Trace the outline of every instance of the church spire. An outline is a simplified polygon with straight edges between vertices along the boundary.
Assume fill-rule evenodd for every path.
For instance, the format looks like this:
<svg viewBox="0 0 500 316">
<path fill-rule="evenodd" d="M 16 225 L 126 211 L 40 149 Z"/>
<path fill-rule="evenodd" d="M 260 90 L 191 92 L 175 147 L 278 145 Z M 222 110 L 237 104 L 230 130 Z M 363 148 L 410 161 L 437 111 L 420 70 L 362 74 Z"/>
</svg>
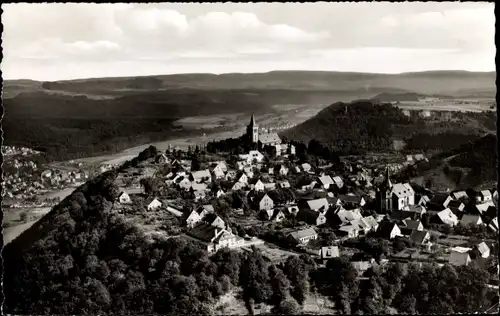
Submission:
<svg viewBox="0 0 500 316">
<path fill-rule="evenodd" d="M 388 166 L 387 165 L 385 172 L 385 177 L 383 182 L 382 185 L 383 188 L 388 189 L 392 188 L 392 184 L 390 180 L 390 175 Z"/>
<path fill-rule="evenodd" d="M 254 126 L 252 125 L 255 125 L 255 122 L 254 113 L 252 113 L 250 124 L 250 125 Z"/>
</svg>

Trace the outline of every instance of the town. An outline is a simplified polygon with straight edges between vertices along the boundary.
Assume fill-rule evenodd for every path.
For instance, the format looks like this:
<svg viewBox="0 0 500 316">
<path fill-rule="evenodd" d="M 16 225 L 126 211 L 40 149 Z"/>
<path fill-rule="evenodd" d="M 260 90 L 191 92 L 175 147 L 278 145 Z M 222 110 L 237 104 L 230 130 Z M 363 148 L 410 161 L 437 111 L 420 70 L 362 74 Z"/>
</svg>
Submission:
<svg viewBox="0 0 500 316">
<path fill-rule="evenodd" d="M 362 161 L 333 163 L 317 157 L 302 159 L 295 145 L 283 142 L 276 133 L 262 133 L 253 115 L 236 151 L 241 153 L 245 140 L 253 149 L 238 155 L 228 154 L 227 144 L 220 145 L 224 149 L 216 153 L 214 144 L 192 148 L 185 152 L 170 148 L 162 153 L 151 147 L 151 158 L 135 166 L 128 166 L 118 175 L 117 184 L 121 189 L 115 211 L 141 225 L 147 233 L 166 238 L 185 238 L 200 243 L 210 254 L 226 247 L 249 252 L 258 247 L 272 263 L 282 261 L 289 256 L 307 253 L 321 263 L 330 258 L 348 256 L 361 275 L 373 265 L 382 265 L 390 261 L 463 265 L 477 265 L 498 274 L 498 260 L 494 254 L 498 248 L 497 236 L 498 230 L 497 208 L 498 196 L 496 189 L 477 191 L 432 192 L 409 183 L 395 182 L 392 173 L 413 162 L 426 159 L 422 154 L 402 158 L 397 167 L 381 164 L 380 159 L 371 164 Z"/>
</svg>

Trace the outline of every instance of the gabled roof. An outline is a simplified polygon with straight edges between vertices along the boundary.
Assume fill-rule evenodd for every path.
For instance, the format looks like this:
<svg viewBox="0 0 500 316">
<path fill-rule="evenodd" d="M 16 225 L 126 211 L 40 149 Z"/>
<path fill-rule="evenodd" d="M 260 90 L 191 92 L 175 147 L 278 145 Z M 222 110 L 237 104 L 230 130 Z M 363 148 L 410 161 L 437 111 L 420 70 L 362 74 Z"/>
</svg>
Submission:
<svg viewBox="0 0 500 316">
<path fill-rule="evenodd" d="M 455 225 L 458 221 L 458 219 L 456 215 L 448 208 L 445 209 L 437 213 L 437 215 L 441 220 L 444 223 L 450 225 Z"/>
<path fill-rule="evenodd" d="M 343 184 L 343 181 L 341 177 L 339 176 L 335 176 L 331 179 L 335 182 L 334 183 L 338 185 Z"/>
<path fill-rule="evenodd" d="M 334 182 L 332 178 L 328 175 L 323 176 L 319 177 L 319 181 L 324 185 L 327 185 L 334 184 Z"/>
<path fill-rule="evenodd" d="M 490 249 L 485 242 L 481 242 L 480 244 L 476 245 L 476 247 L 481 254 L 483 254 L 487 253 Z"/>
<path fill-rule="evenodd" d="M 397 225 L 391 222 L 383 221 L 385 222 L 380 222 L 379 225 L 378 230 L 377 230 L 380 235 L 385 236 L 389 236 L 394 228 L 395 227 L 397 227 Z"/>
<path fill-rule="evenodd" d="M 292 232 L 288 235 L 291 235 L 293 238 L 298 239 L 306 237 L 311 237 L 309 236 L 317 235 L 317 232 L 312 228 L 308 228 L 306 229 L 300 230 L 293 232 Z"/>
<path fill-rule="evenodd" d="M 200 213 L 204 210 L 205 210 L 210 213 L 214 213 L 215 211 L 213 205 L 209 204 L 205 204 L 207 205 L 203 205 L 198 208 L 198 212 L 200 212 Z"/>
<path fill-rule="evenodd" d="M 205 242 L 212 242 L 223 230 L 222 229 L 203 222 L 200 222 L 193 228 L 189 231 L 188 230 L 187 234 L 192 236 Z"/>
<path fill-rule="evenodd" d="M 468 261 L 469 259 L 470 261 L 470 257 L 468 253 L 464 253 L 453 251 L 452 251 L 449 258 L 449 263 L 453 264 L 454 265 L 464 266 L 467 265 Z"/>
<path fill-rule="evenodd" d="M 403 222 L 405 226 L 405 228 L 412 229 L 416 229 L 420 226 L 421 222 L 420 220 L 404 220 Z"/>
<path fill-rule="evenodd" d="M 196 192 L 203 192 L 207 190 L 207 185 L 203 183 L 197 183 L 193 182 L 191 186 L 192 190 Z"/>
<path fill-rule="evenodd" d="M 280 144 L 281 140 L 277 133 L 268 133 L 266 134 L 260 134 L 259 137 L 259 141 L 263 144 L 267 144 L 276 142 Z"/>
<path fill-rule="evenodd" d="M 464 205 L 461 201 L 457 200 L 453 200 L 449 202 L 447 206 L 449 208 L 455 208 L 457 209 L 461 207 L 461 206 L 464 207 Z"/>
<path fill-rule="evenodd" d="M 466 214 L 461 218 L 460 222 L 462 225 L 477 224 L 481 224 L 482 222 L 482 220 L 480 216 L 478 215 L 474 215 Z"/>
<path fill-rule="evenodd" d="M 150 197 L 146 199 L 146 205 L 150 205 L 152 202 L 156 200 L 156 201 L 160 202 L 161 205 L 161 201 L 158 199 L 154 197 Z"/>
<path fill-rule="evenodd" d="M 200 180 L 204 178 L 209 178 L 210 180 L 211 176 L 210 171 L 208 169 L 204 169 L 206 170 L 195 171 L 191 173 L 194 180 Z"/>
<path fill-rule="evenodd" d="M 436 193 L 432 198 L 430 201 L 431 203 L 440 205 L 444 205 L 446 201 L 446 200 L 450 198 L 449 194 L 443 193 Z"/>
<path fill-rule="evenodd" d="M 361 214 L 360 214 L 357 212 L 350 210 L 346 210 L 340 209 L 336 214 L 343 223 L 349 223 L 352 221 L 357 220 L 362 218 Z"/>
<path fill-rule="evenodd" d="M 459 199 L 463 197 L 467 197 L 468 196 L 466 192 L 464 191 L 456 191 L 458 192 L 454 192 L 451 194 L 455 199 Z"/>
<path fill-rule="evenodd" d="M 355 203 L 360 204 L 363 198 L 364 197 L 353 195 L 339 195 L 339 198 L 342 202 L 347 203 Z"/>
<path fill-rule="evenodd" d="M 325 198 L 321 198 L 319 199 L 309 200 L 306 202 L 310 210 L 317 210 L 323 208 L 321 207 L 325 207 L 328 208 L 329 206 L 328 200 Z"/>
<path fill-rule="evenodd" d="M 417 244 L 422 244 L 427 236 L 429 236 L 429 232 L 425 230 L 421 231 L 415 230 L 413 230 L 409 237 L 411 240 Z"/>
<path fill-rule="evenodd" d="M 484 197 L 491 196 L 491 192 L 488 190 L 482 190 L 481 192 L 480 190 L 480 195 L 482 195 Z"/>
<path fill-rule="evenodd" d="M 372 228 L 378 226 L 378 223 L 376 219 L 371 215 L 369 216 L 365 217 L 364 216 L 363 221 L 366 223 Z"/>
<path fill-rule="evenodd" d="M 322 213 L 306 209 L 301 209 L 297 214 L 297 220 L 301 221 L 310 222 L 317 222 L 315 221 L 319 218 L 317 217 L 323 216 Z"/>
</svg>

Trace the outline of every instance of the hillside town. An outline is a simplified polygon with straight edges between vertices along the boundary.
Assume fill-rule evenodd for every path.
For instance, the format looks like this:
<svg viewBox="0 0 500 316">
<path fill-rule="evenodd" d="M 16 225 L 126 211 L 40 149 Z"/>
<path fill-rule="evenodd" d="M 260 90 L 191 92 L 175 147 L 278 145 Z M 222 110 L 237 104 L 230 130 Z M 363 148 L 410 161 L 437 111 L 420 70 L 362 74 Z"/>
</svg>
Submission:
<svg viewBox="0 0 500 316">
<path fill-rule="evenodd" d="M 42 207 L 54 205 L 58 203 L 60 199 L 40 199 L 40 196 L 48 192 L 62 190 L 71 187 L 75 187 L 84 183 L 89 177 L 89 173 L 83 167 L 76 164 L 71 168 L 62 169 L 60 168 L 53 168 L 42 165 L 37 158 L 41 153 L 28 148 L 11 146 L 1 146 L 5 159 L 2 166 L 4 172 L 2 185 L 3 207 L 6 208 Z"/>
<path fill-rule="evenodd" d="M 497 242 L 498 226 L 497 212 L 498 194 L 496 189 L 477 191 L 470 189 L 461 191 L 433 192 L 411 183 L 397 182 L 394 175 L 403 166 L 428 159 L 420 154 L 406 156 L 392 166 L 379 156 L 371 160 L 335 163 L 310 157 L 309 162 L 299 161 L 295 145 L 283 142 L 276 133 L 261 133 L 253 115 L 245 136 L 256 148 L 243 154 L 208 153 L 204 147 L 191 148 L 186 152 L 169 148 L 164 152 L 151 149 L 151 157 L 135 166 L 128 165 L 120 173 L 116 181 L 121 190 L 115 210 L 139 224 L 149 233 L 168 238 L 185 238 L 200 243 L 210 254 L 226 247 L 250 252 L 253 246 L 259 248 L 270 261 L 283 261 L 289 256 L 307 253 L 321 264 L 332 257 L 347 256 L 362 276 L 370 267 L 391 262 L 421 263 L 432 262 L 441 266 L 448 263 L 459 266 L 476 265 L 498 274 Z"/>
</svg>

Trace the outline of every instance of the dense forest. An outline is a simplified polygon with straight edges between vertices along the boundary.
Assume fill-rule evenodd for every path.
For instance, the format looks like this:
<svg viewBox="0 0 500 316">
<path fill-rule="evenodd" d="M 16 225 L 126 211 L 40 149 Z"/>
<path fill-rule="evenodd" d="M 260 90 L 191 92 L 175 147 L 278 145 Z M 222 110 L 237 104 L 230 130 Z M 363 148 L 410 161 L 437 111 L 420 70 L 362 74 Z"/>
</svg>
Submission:
<svg viewBox="0 0 500 316">
<path fill-rule="evenodd" d="M 380 152 L 393 150 L 395 140 L 404 141 L 405 145 L 403 150 L 410 152 L 435 151 L 450 150 L 470 141 L 478 139 L 486 134 L 496 131 L 496 112 L 491 111 L 478 113 L 472 112 L 446 112 L 449 117 L 439 111 L 433 118 L 421 118 L 413 111 L 410 116 L 405 116 L 402 110 L 390 104 L 375 104 L 370 101 L 359 101 L 348 104 L 344 103 L 336 103 L 324 109 L 312 118 L 293 128 L 282 132 L 281 136 L 289 139 L 306 143 L 313 139 L 321 142 L 340 154 L 363 154 L 371 151 Z"/>
<path fill-rule="evenodd" d="M 384 314 L 390 307 L 401 313 L 458 313 L 475 312 L 498 301 L 497 294 L 485 286 L 490 277 L 487 272 L 473 267 L 453 267 L 388 265 L 385 269 L 373 268 L 365 274 L 367 278 L 359 278 L 358 273 L 345 257 L 330 259 L 324 267 L 319 267 L 308 255 L 292 256 L 282 263 L 272 263 L 255 248 L 249 254 L 226 249 L 211 256 L 197 245 L 181 238 L 157 239 L 145 235 L 140 229 L 112 211 L 119 191 L 114 183 L 118 170 L 105 173 L 81 186 L 33 226 L 4 248 L 4 309 L 7 313 L 24 314 L 149 314 L 156 313 L 170 315 L 195 314 L 212 315 L 218 313 L 211 308 L 218 297 L 236 287 L 242 289 L 242 298 L 252 314 L 254 303 L 264 303 L 272 306 L 272 313 L 297 315 L 310 292 L 318 292 L 330 298 L 341 313 Z M 155 156 L 158 151 L 153 147 L 149 147 L 126 165 L 132 165 Z"/>
<path fill-rule="evenodd" d="M 391 128 L 391 124 L 409 124 L 410 120 L 398 108 L 394 107 L 389 104 L 377 105 L 370 102 L 356 102 L 351 104 L 341 103 L 336 103 L 319 112 L 316 116 L 297 126 L 282 133 L 283 136 L 289 139 L 307 143 L 312 139 L 319 141 L 332 147 L 332 149 L 342 154 L 346 154 L 359 153 L 369 151 L 386 151 L 392 149 L 392 138 L 393 132 Z"/>
</svg>

